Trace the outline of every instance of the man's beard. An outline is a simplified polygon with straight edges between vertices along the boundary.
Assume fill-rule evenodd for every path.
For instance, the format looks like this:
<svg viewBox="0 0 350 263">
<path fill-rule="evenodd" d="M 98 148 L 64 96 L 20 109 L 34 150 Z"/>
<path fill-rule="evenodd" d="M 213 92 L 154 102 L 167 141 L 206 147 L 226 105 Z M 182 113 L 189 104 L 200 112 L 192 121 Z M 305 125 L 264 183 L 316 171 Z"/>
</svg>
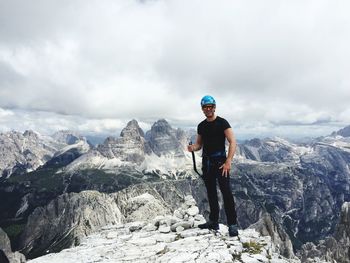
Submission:
<svg viewBox="0 0 350 263">
<path fill-rule="evenodd" d="M 209 111 L 211 112 L 206 112 L 205 115 L 206 117 L 210 117 L 214 116 L 215 112 L 216 111 Z"/>
</svg>

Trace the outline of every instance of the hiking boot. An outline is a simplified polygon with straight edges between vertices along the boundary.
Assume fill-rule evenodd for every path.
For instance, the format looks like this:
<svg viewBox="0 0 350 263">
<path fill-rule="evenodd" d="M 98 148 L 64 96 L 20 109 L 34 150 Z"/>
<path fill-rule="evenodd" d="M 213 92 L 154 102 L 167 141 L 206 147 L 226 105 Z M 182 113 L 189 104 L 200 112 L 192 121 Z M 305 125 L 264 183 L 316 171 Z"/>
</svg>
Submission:
<svg viewBox="0 0 350 263">
<path fill-rule="evenodd" d="M 232 237 L 238 236 L 238 226 L 235 224 L 231 225 L 230 224 L 228 228 L 229 232 L 229 236 Z"/>
<path fill-rule="evenodd" d="M 199 224 L 198 227 L 201 229 L 206 229 L 219 230 L 219 224 L 217 222 L 209 221 L 203 224 Z"/>
</svg>

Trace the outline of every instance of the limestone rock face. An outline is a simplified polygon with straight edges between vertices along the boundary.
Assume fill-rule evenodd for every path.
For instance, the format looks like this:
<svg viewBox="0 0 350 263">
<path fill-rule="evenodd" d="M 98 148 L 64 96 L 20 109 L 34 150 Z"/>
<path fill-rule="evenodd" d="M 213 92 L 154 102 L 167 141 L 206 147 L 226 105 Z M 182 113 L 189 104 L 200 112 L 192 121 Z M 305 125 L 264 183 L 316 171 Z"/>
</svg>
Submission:
<svg viewBox="0 0 350 263">
<path fill-rule="evenodd" d="M 80 135 L 73 131 L 66 130 L 62 130 L 53 134 L 51 137 L 58 142 L 62 144 L 71 145 L 78 143 L 80 141 L 86 141 L 86 138 Z"/>
<path fill-rule="evenodd" d="M 350 202 L 345 202 L 342 206 L 340 220 L 339 224 L 337 226 L 336 231 L 334 237 L 337 241 L 338 245 L 336 250 L 337 252 L 335 256 L 336 259 L 340 262 L 346 262 L 346 263 L 350 262 L 350 249 L 349 251 L 350 243 Z"/>
<path fill-rule="evenodd" d="M 144 134 L 142 130 L 139 126 L 136 120 L 133 120 L 128 123 L 126 127 L 122 130 L 119 138 L 108 137 L 103 144 L 98 146 L 98 151 L 100 151 L 102 155 L 110 159 L 115 158 L 125 161 L 135 163 L 140 163 L 145 159 L 145 154 L 150 151 L 149 147 L 145 141 Z"/>
<path fill-rule="evenodd" d="M 165 119 L 161 119 L 156 122 L 152 125 L 151 130 L 146 133 L 146 137 L 149 142 L 151 148 L 155 154 L 159 156 L 164 155 L 170 155 L 168 154 L 174 155 L 178 157 L 184 157 L 184 150 L 186 142 L 186 134 L 182 130 L 178 129 L 173 129 L 170 125 Z"/>
<path fill-rule="evenodd" d="M 26 262 L 25 256 L 22 254 L 18 252 L 12 252 L 11 247 L 10 241 L 6 233 L 0 228 L 0 262 L 3 263 L 9 262 L 10 263 L 22 263 Z"/>
<path fill-rule="evenodd" d="M 64 248 L 79 244 L 81 237 L 87 235 L 103 225 L 120 223 L 123 218 L 119 209 L 112 198 L 106 194 L 102 194 L 96 191 L 85 191 L 78 194 L 74 193 L 64 194 L 52 201 L 45 207 L 36 208 L 33 213 L 29 216 L 27 224 L 24 231 L 21 236 L 20 241 L 20 247 L 23 252 L 31 258 L 45 253 L 48 251 L 52 252 L 59 251 Z"/>
<path fill-rule="evenodd" d="M 0 133 L 0 177 L 9 177 L 13 172 L 21 173 L 31 171 L 43 164 L 50 159 L 58 148 L 53 142 L 42 137 L 38 134 L 32 131 L 27 131 L 23 133 L 24 134 L 14 131 L 6 133 Z"/>
<path fill-rule="evenodd" d="M 7 178 L 14 173 L 24 173 L 32 171 L 45 164 L 51 159 L 53 164 L 62 161 L 63 165 L 67 164 L 76 158 L 76 157 L 88 151 L 90 147 L 85 138 L 72 132 L 66 131 L 57 132 L 53 137 L 41 135 L 33 131 L 28 130 L 22 133 L 14 131 L 6 133 L 0 133 L 0 177 L 5 177 Z M 53 156 L 55 160 L 52 160 Z"/>
<path fill-rule="evenodd" d="M 307 147 L 297 145 L 280 138 L 266 139 L 262 140 L 257 138 L 245 142 L 239 145 L 237 149 L 237 155 L 241 156 L 247 159 L 262 162 L 278 162 L 276 163 L 285 162 L 298 162 L 300 154 L 307 150 Z"/>
<path fill-rule="evenodd" d="M 333 133 L 332 135 L 339 135 L 345 137 L 350 137 L 350 125 L 348 126 L 347 126 Z"/>
<path fill-rule="evenodd" d="M 6 233 L 0 228 L 0 249 L 5 252 L 7 253 L 8 252 L 12 252 L 11 250 L 11 246 L 10 241 Z"/>
<path fill-rule="evenodd" d="M 251 157 L 247 153 L 245 158 L 238 156 L 233 166 L 237 168 L 238 180 L 233 177 L 234 182 L 232 186 L 237 195 L 245 197 L 244 205 L 253 204 L 238 214 L 239 222 L 247 228 L 245 212 L 249 208 L 249 213 L 258 212 L 257 203 L 261 203 L 275 219 L 280 218 L 279 224 L 285 227 L 297 249 L 305 242 L 321 240 L 334 233 L 339 218 L 341 205 L 350 198 L 350 173 L 349 166 L 350 160 L 349 139 L 331 136 L 312 142 L 314 143 L 296 145 L 278 140 L 281 145 L 273 144 L 276 150 L 275 160 L 266 157 L 274 152 L 268 149 L 267 144 L 271 144 L 272 140 L 261 140 L 257 139 L 241 145 L 250 149 Z M 249 201 L 253 195 L 255 200 Z M 256 220 L 260 217 L 257 213 Z"/>
<path fill-rule="evenodd" d="M 268 213 L 265 213 L 259 221 L 249 227 L 254 229 L 258 232 L 263 236 L 270 236 L 271 240 L 278 249 L 280 254 L 287 258 L 295 258 L 295 256 L 293 250 L 293 246 L 291 241 L 287 233 L 277 224 L 274 221 Z"/>
<path fill-rule="evenodd" d="M 85 169 L 97 169 L 106 170 L 114 172 L 124 167 L 130 167 L 145 174 L 152 174 L 164 179 L 177 179 L 192 176 L 191 168 L 190 154 L 185 150 L 189 135 L 181 129 L 173 129 L 165 119 L 157 121 L 153 126 L 151 130 L 144 135 L 136 120 L 131 120 L 122 131 L 119 138 L 110 136 L 101 144 L 94 149 L 90 150 L 62 169 L 71 173 L 78 172 Z"/>
<path fill-rule="evenodd" d="M 324 260 L 328 262 L 335 262 L 350 263 L 350 253 L 349 249 L 350 245 L 350 202 L 345 202 L 342 206 L 341 211 L 340 220 L 337 225 L 335 233 L 333 237 L 328 237 L 324 240 L 322 240 L 316 245 L 310 242 L 307 243 L 303 246 L 299 256 L 303 262 L 308 262 L 312 260 Z"/>
<path fill-rule="evenodd" d="M 345 240 L 350 238 L 350 202 L 346 202 L 342 205 L 341 212 L 340 221 L 337 227 L 336 233 L 335 234 L 335 238 L 338 240 Z"/>
</svg>

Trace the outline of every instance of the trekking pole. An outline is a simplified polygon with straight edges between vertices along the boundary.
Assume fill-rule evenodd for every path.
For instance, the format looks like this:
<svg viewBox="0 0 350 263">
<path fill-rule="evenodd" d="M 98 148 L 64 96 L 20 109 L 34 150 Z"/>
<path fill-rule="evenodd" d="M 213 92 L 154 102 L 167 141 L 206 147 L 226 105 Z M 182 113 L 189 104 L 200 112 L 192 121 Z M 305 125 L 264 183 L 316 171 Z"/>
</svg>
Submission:
<svg viewBox="0 0 350 263">
<path fill-rule="evenodd" d="M 196 167 L 196 164 L 194 151 L 191 151 L 192 155 L 193 165 L 194 170 L 202 179 L 202 176 L 198 171 Z M 190 140 L 189 145 L 192 145 L 192 141 L 191 142 Z"/>
</svg>

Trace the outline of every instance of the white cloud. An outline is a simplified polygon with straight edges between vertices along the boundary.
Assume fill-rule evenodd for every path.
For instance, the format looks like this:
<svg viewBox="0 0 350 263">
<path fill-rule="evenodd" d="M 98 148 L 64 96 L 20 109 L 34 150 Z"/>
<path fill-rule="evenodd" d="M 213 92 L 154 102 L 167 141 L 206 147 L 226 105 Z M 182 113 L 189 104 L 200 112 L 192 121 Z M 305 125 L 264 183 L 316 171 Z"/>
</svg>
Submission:
<svg viewBox="0 0 350 263">
<path fill-rule="evenodd" d="M 0 108 L 0 118 L 8 118 L 9 116 L 13 116 L 13 112 L 9 110 L 7 110 Z"/>
<path fill-rule="evenodd" d="M 181 127 L 194 127 L 203 118 L 199 106 L 201 96 L 212 93 L 217 99 L 219 113 L 240 127 L 252 127 L 245 133 L 273 132 L 278 129 L 288 131 L 292 125 L 306 129 L 306 125 L 321 125 L 323 131 L 349 123 L 348 104 L 350 97 L 350 78 L 348 73 L 350 66 L 350 18 L 348 14 L 350 3 L 346 1 L 239 1 L 158 0 L 154 1 L 88 1 L 40 1 L 1 1 L 0 8 L 0 108 L 19 110 L 32 116 L 46 112 L 53 123 L 39 121 L 30 117 L 22 124 L 35 127 L 49 124 L 53 127 L 73 127 L 72 120 L 80 119 L 78 129 L 96 131 L 119 129 L 131 118 L 139 119 L 146 128 L 159 118 L 165 118 Z M 2 118 L 2 127 L 16 127 L 15 122 Z"/>
</svg>

